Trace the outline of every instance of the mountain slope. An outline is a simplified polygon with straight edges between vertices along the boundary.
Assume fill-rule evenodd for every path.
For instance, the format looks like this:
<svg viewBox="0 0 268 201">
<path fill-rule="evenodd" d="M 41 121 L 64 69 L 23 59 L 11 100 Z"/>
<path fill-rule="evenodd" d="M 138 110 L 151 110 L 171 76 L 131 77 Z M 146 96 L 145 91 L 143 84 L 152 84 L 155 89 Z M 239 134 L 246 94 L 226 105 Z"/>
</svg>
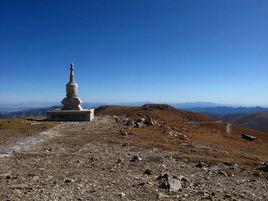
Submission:
<svg viewBox="0 0 268 201">
<path fill-rule="evenodd" d="M 116 118 L 116 121 L 122 124 L 122 133 L 130 137 L 111 140 L 109 136 L 105 136 L 111 141 L 122 144 L 129 143 L 136 145 L 141 145 L 147 147 L 160 147 L 164 149 L 168 149 L 175 150 L 179 149 L 191 153 L 198 153 L 197 155 L 193 154 L 196 158 L 210 160 L 230 161 L 230 159 L 239 163 L 243 163 L 252 166 L 256 166 L 260 161 L 267 160 L 268 152 L 267 148 L 268 144 L 268 134 L 263 132 L 250 129 L 236 125 L 231 126 L 231 133 L 227 135 L 226 131 L 227 123 L 220 121 L 216 121 L 212 118 L 202 114 L 179 110 L 167 105 L 145 105 L 141 107 L 131 107 L 109 106 L 101 107 L 96 109 L 97 116 L 112 115 Z M 154 122 L 154 126 L 140 126 L 139 122 L 143 119 L 148 120 L 150 117 Z M 255 142 L 250 142 L 241 138 L 241 134 L 245 134 L 243 133 L 252 135 L 257 138 Z"/>
<path fill-rule="evenodd" d="M 263 113 L 247 114 L 241 114 L 229 115 L 222 118 L 225 121 L 232 122 L 230 123 L 238 124 L 245 127 L 263 131 L 266 132 L 268 132 L 268 112 L 261 112 Z"/>
</svg>

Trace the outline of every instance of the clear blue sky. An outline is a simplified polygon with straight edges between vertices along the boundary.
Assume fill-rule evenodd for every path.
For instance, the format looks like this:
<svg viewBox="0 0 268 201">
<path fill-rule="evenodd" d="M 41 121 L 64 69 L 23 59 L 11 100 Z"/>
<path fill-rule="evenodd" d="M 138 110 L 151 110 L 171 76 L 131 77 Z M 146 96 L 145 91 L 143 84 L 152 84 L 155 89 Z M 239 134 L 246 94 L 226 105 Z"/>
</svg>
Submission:
<svg viewBox="0 0 268 201">
<path fill-rule="evenodd" d="M 0 83 L 0 102 L 59 102 L 65 95 L 65 85 L 68 80 L 70 63 L 75 63 L 76 79 L 79 85 L 79 93 L 84 102 L 129 102 L 141 101 L 164 102 L 187 102 L 206 101 L 230 104 L 268 105 L 268 0 L 262 0 L 119 0 L 83 0 L 76 1 L 40 0 L 24 1 L 2 0 L 0 4 L 0 58 L 1 64 Z"/>
</svg>

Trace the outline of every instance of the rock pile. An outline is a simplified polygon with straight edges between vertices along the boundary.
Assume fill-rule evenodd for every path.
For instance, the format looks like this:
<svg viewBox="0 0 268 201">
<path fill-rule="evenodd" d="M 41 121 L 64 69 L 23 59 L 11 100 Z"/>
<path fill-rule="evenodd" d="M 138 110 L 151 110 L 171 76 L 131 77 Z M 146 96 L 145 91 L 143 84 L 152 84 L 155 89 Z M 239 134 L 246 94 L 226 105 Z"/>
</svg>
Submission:
<svg viewBox="0 0 268 201">
<path fill-rule="evenodd" d="M 152 118 L 151 116 L 147 115 L 145 117 L 141 117 L 136 119 L 130 119 L 126 117 L 120 117 L 122 118 L 117 117 L 117 122 L 120 122 L 127 126 L 134 127 L 138 127 L 140 128 L 150 126 L 155 126 L 156 124 L 156 123 Z"/>
</svg>

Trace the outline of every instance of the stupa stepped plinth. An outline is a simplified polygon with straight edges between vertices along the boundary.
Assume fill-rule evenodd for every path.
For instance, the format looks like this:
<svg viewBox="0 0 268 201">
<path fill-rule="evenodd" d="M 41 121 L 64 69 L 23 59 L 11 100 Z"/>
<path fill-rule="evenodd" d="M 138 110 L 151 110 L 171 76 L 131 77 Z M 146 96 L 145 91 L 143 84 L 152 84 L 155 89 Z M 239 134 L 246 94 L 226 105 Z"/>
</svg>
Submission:
<svg viewBox="0 0 268 201">
<path fill-rule="evenodd" d="M 82 101 L 79 97 L 78 94 L 78 85 L 75 81 L 74 76 L 74 64 L 70 64 L 70 77 L 69 81 L 66 85 L 66 96 L 62 101 L 63 106 L 61 110 L 54 110 L 48 111 L 47 115 L 47 119 L 51 121 L 91 121 L 94 117 L 94 109 L 83 109 L 81 105 Z"/>
</svg>

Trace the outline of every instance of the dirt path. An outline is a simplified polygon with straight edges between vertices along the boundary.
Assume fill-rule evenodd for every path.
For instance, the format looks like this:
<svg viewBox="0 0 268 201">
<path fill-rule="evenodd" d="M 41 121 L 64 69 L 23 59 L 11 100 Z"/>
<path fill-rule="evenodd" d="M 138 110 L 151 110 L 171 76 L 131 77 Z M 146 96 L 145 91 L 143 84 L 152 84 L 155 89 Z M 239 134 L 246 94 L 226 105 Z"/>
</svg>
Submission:
<svg viewBox="0 0 268 201">
<path fill-rule="evenodd" d="M 31 147 L 45 140 L 58 134 L 58 132 L 63 126 L 64 125 L 59 125 L 55 127 L 39 133 L 33 136 L 28 137 L 24 139 L 22 139 L 16 142 L 7 144 L 1 144 L 0 147 L 0 158 L 3 157 L 8 157 L 17 152 L 29 150 Z"/>
<path fill-rule="evenodd" d="M 261 175 L 255 175 L 236 164 L 225 164 L 221 163 L 213 164 L 192 162 L 182 157 L 182 151 L 169 151 L 156 148 L 146 149 L 141 147 L 122 144 L 109 143 L 111 138 L 116 139 L 125 138 L 120 133 L 121 126 L 111 116 L 95 117 L 93 122 L 71 123 L 64 123 L 52 130 L 27 140 L 11 147 L 6 152 L 16 149 L 16 153 L 0 158 L 0 200 L 86 200 L 90 201 L 95 200 L 199 200 L 207 199 L 214 200 L 268 200 L 268 187 L 267 178 Z M 158 177 L 168 171 L 169 178 L 174 176 L 175 182 L 182 184 L 180 190 L 171 193 Z"/>
</svg>

